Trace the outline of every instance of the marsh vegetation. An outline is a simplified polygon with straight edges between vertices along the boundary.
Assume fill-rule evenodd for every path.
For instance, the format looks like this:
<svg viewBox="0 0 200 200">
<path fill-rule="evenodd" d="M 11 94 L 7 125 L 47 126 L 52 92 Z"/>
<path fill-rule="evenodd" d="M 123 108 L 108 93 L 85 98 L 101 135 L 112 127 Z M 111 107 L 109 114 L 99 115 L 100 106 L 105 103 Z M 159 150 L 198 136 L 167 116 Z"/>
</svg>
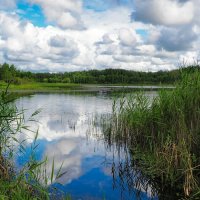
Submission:
<svg viewBox="0 0 200 200">
<path fill-rule="evenodd" d="M 106 126 L 104 123 L 104 132 L 107 143 L 111 145 L 116 144 L 118 149 L 125 148 L 130 155 L 130 160 L 131 164 L 128 169 L 124 168 L 124 174 L 130 174 L 126 171 L 132 169 L 138 170 L 145 176 L 149 183 L 155 189 L 154 193 L 158 195 L 159 199 L 167 199 L 171 198 L 175 199 L 188 198 L 199 199 L 200 195 L 200 107 L 200 72 L 199 67 L 190 67 L 185 73 L 185 70 L 180 70 L 181 78 L 177 84 L 175 89 L 171 91 L 161 90 L 156 98 L 150 100 L 143 93 L 139 93 L 132 95 L 127 99 L 121 99 L 120 104 L 113 107 L 113 113 L 110 118 L 106 120 Z"/>
</svg>

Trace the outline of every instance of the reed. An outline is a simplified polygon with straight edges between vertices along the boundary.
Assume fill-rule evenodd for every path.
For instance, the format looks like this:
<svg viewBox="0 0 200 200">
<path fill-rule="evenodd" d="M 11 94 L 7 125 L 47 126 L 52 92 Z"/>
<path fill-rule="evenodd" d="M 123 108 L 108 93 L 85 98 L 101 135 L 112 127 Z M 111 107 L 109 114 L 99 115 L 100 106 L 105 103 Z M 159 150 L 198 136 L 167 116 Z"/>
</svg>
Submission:
<svg viewBox="0 0 200 200">
<path fill-rule="evenodd" d="M 181 80 L 176 85 L 176 89 L 169 91 L 163 90 L 159 91 L 158 96 L 152 100 L 145 96 L 143 92 L 132 95 L 128 98 L 122 98 L 119 104 L 114 104 L 112 117 L 110 118 L 111 122 L 105 132 L 105 138 L 109 144 L 117 144 L 119 148 L 124 147 L 128 148 L 132 159 L 132 166 L 137 166 L 145 176 L 151 178 L 157 187 L 157 191 L 163 191 L 163 188 L 170 188 L 176 193 L 172 195 L 182 195 L 183 198 L 192 197 L 200 197 L 200 111 L 200 71 L 199 66 L 193 66 L 186 69 L 180 69 Z"/>
<path fill-rule="evenodd" d="M 25 146 L 24 141 L 19 141 L 17 135 L 21 134 L 25 131 L 31 131 L 25 122 L 24 115 L 24 111 L 19 111 L 13 102 L 13 98 L 6 92 L 2 92 L 0 95 L 0 199 L 3 200 L 11 199 L 20 200 L 27 200 L 31 199 L 38 200 L 53 199 L 50 193 L 49 186 L 53 183 L 63 174 L 61 169 L 55 174 L 54 167 L 54 162 L 52 165 L 52 171 L 50 175 L 46 173 L 47 159 L 38 162 L 35 156 L 35 151 L 38 145 L 37 140 L 38 134 L 38 130 L 35 134 L 35 138 L 32 144 L 32 149 L 29 161 L 20 169 L 16 169 L 14 162 L 15 157 L 18 152 L 25 152 Z M 34 116 L 38 114 L 39 111 L 35 111 L 32 115 L 28 121 L 34 121 Z M 68 196 L 66 199 L 70 199 Z"/>
</svg>

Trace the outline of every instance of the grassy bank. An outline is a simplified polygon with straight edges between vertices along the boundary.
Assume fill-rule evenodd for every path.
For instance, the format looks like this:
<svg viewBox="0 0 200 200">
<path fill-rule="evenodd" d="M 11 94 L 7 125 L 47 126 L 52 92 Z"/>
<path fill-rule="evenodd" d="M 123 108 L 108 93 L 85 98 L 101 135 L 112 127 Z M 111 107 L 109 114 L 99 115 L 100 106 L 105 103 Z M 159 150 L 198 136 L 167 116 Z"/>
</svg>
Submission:
<svg viewBox="0 0 200 200">
<path fill-rule="evenodd" d="M 9 90 L 12 91 L 46 91 L 67 91 L 72 90 L 79 89 L 82 87 L 78 84 L 64 83 L 47 83 L 31 82 L 27 82 L 29 83 L 19 84 L 21 85 L 12 84 L 9 86 Z M 7 86 L 8 84 L 2 81 L 0 83 L 0 88 L 4 90 Z"/>
<path fill-rule="evenodd" d="M 132 166 L 138 169 L 147 177 L 151 180 L 156 189 L 160 199 L 169 199 L 169 196 L 165 198 L 166 190 L 173 199 L 189 198 L 200 199 L 200 72 L 199 67 L 195 67 L 184 73 L 181 72 L 181 79 L 177 84 L 175 89 L 171 91 L 161 90 L 159 94 L 153 101 L 148 99 L 144 94 L 138 94 L 133 96 L 127 100 L 122 100 L 118 109 L 114 109 L 111 127 L 106 132 L 105 137 L 109 144 L 116 142 L 119 148 L 125 145 L 130 151 L 132 162 Z"/>
<path fill-rule="evenodd" d="M 142 88 L 147 91 L 155 90 L 159 90 L 162 87 L 168 89 L 173 89 L 173 85 L 159 85 L 141 85 L 137 84 L 133 85 L 129 85 L 123 84 L 124 85 L 116 84 L 108 84 L 110 85 L 102 84 L 82 84 L 62 83 L 47 83 L 31 82 L 27 82 L 29 83 L 25 83 L 18 85 L 10 83 L 9 90 L 11 92 L 31 94 L 36 93 L 67 93 L 71 92 L 82 93 L 92 93 L 90 92 L 99 93 L 123 93 L 121 92 L 127 93 L 140 90 Z M 4 90 L 6 89 L 8 84 L 2 81 L 0 81 L 0 90 Z"/>
</svg>

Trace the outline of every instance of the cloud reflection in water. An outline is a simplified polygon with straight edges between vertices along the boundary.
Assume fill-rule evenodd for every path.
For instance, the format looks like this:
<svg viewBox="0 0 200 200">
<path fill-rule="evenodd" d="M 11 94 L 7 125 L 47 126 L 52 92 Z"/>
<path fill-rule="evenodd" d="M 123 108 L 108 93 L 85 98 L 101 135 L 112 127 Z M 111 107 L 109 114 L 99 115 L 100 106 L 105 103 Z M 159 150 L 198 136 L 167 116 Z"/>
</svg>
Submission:
<svg viewBox="0 0 200 200">
<path fill-rule="evenodd" d="M 29 109 L 25 113 L 26 120 L 36 109 L 42 108 L 42 112 L 35 117 L 40 123 L 31 123 L 31 129 L 36 131 L 39 126 L 39 131 L 38 142 L 40 143 L 40 147 L 37 158 L 44 158 L 48 156 L 47 173 L 51 174 L 52 165 L 53 159 L 55 164 L 55 171 L 58 171 L 63 162 L 62 171 L 66 171 L 67 173 L 59 179 L 59 183 L 63 184 L 63 187 L 59 187 L 65 192 L 71 192 L 72 196 L 79 198 L 84 195 L 94 199 L 102 199 L 104 193 L 107 194 L 107 199 L 112 199 L 118 197 L 120 194 L 120 190 L 113 191 L 112 184 L 112 175 L 110 166 L 105 165 L 105 158 L 107 163 L 112 163 L 113 153 L 117 152 L 108 151 L 105 147 L 104 142 L 97 137 L 102 134 L 101 129 L 97 127 L 96 132 L 92 129 L 89 120 L 92 116 L 111 113 L 112 109 L 112 100 L 108 97 L 84 95 L 56 94 L 37 94 L 30 98 L 28 97 L 22 97 L 17 102 L 17 107 Z M 28 131 L 25 136 L 20 136 L 22 140 L 24 137 L 29 138 L 27 146 L 29 147 L 34 138 L 34 134 Z M 17 161 L 28 159 L 28 150 L 26 155 L 20 156 Z M 76 196 L 77 188 L 79 188 L 79 196 Z M 143 199 L 147 199 L 147 195 L 145 194 Z M 88 130 L 91 133 L 88 135 Z"/>
</svg>

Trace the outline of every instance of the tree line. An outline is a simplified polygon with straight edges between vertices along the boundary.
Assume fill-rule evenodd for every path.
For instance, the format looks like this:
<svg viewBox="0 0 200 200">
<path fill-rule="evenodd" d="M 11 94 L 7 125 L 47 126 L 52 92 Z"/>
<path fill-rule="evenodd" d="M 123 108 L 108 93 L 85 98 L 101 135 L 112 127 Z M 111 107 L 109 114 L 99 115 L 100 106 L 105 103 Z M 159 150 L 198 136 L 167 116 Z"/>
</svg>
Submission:
<svg viewBox="0 0 200 200">
<path fill-rule="evenodd" d="M 35 82 L 58 83 L 67 83 L 90 84 L 160 84 L 158 83 L 169 84 L 173 83 L 178 80 L 179 80 L 180 76 L 180 70 L 165 71 L 151 72 L 142 72 L 120 69 L 108 69 L 100 70 L 78 71 L 74 72 L 54 73 L 35 73 L 28 71 L 22 71 L 17 69 L 14 65 L 10 65 L 5 63 L 0 66 L 0 81 L 11 82 L 15 84 L 22 84 L 28 82 Z M 192 66 L 184 69 L 185 70 L 190 70 L 198 66 Z"/>
</svg>

